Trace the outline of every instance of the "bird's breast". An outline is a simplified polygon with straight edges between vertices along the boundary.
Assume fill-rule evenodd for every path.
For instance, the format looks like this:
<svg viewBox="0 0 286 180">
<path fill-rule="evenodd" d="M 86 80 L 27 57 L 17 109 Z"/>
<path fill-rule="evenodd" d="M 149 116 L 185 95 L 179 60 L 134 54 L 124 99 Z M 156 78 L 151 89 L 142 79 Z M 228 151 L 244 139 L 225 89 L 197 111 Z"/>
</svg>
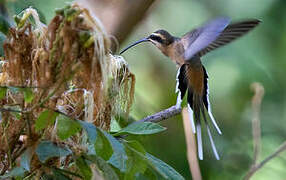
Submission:
<svg viewBox="0 0 286 180">
<path fill-rule="evenodd" d="M 184 54 L 184 49 L 182 44 L 178 42 L 175 42 L 171 44 L 167 49 L 166 55 L 170 57 L 171 60 L 175 63 L 180 66 L 184 64 L 185 62 L 183 54 Z"/>
</svg>

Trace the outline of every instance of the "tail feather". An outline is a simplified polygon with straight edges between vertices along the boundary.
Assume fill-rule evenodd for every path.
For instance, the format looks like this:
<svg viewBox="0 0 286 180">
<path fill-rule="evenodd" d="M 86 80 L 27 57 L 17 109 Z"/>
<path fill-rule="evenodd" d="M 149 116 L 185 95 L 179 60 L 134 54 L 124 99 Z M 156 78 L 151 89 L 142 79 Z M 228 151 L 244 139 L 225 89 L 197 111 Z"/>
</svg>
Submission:
<svg viewBox="0 0 286 180">
<path fill-rule="evenodd" d="M 203 154 L 202 131 L 202 126 L 201 117 L 202 119 L 203 117 L 206 128 L 209 139 L 211 143 L 212 150 L 217 160 L 221 159 L 220 158 L 215 145 L 208 122 L 206 117 L 205 110 L 206 109 L 211 120 L 212 124 L 218 133 L 221 134 L 221 131 L 218 126 L 212 114 L 209 100 L 208 95 L 208 76 L 204 67 L 203 66 L 204 74 L 204 90 L 202 95 L 200 94 L 195 93 L 192 89 L 192 88 L 188 82 L 187 77 L 188 77 L 192 78 L 187 74 L 187 64 L 185 64 L 178 69 L 177 80 L 177 85 L 176 92 L 178 92 L 177 105 L 178 106 L 180 106 L 183 98 L 187 91 L 188 91 L 187 98 L 188 106 L 188 110 L 190 118 L 190 123 L 194 134 L 197 133 L 197 138 L 198 156 L 200 160 L 203 160 Z"/>
<path fill-rule="evenodd" d="M 200 120 L 196 122 L 197 133 L 197 137 L 198 151 L 198 155 L 200 160 L 203 160 L 203 152 L 202 139 L 201 128 L 201 124 Z"/>
<path fill-rule="evenodd" d="M 212 149 L 215 156 L 218 161 L 220 158 L 217 152 L 217 150 L 214 142 L 212 136 L 209 126 L 208 122 L 207 121 L 204 109 L 204 107 L 201 108 L 202 112 L 203 118 L 204 119 L 207 130 L 208 136 L 211 143 Z"/>
<path fill-rule="evenodd" d="M 177 73 L 176 82 L 177 80 L 176 89 L 175 93 L 178 93 L 177 101 L 176 106 L 176 108 L 179 108 L 181 105 L 182 100 L 187 90 L 187 84 L 185 76 L 186 72 L 185 74 L 185 69 L 186 65 L 182 65 L 178 70 Z"/>
<path fill-rule="evenodd" d="M 196 123 L 197 137 L 198 153 L 199 159 L 202 160 L 203 160 L 203 150 L 202 139 L 201 122 L 201 110 L 202 106 L 201 99 L 197 94 L 193 95 L 193 106 L 195 119 Z M 190 89 L 188 93 L 192 92 L 191 91 Z"/>
<path fill-rule="evenodd" d="M 191 122 L 192 128 L 194 134 L 196 133 L 196 129 L 194 119 L 194 115 L 193 117 L 194 113 L 192 109 L 193 107 L 193 93 L 189 87 L 187 99 L 188 103 L 188 110 Z M 195 120 L 197 121 L 196 118 Z"/>
<path fill-rule="evenodd" d="M 207 131 L 211 144 L 213 152 L 217 160 L 220 160 L 220 158 L 217 151 L 215 144 L 212 137 L 210 129 L 208 125 L 206 125 L 207 127 Z"/>
<path fill-rule="evenodd" d="M 223 134 L 222 133 L 215 120 L 212 114 L 211 105 L 210 106 L 209 96 L 208 79 L 208 75 L 206 71 L 204 66 L 203 65 L 204 77 L 204 92 L 203 101 L 206 108 L 208 112 L 208 113 L 213 125 L 219 134 Z"/>
</svg>

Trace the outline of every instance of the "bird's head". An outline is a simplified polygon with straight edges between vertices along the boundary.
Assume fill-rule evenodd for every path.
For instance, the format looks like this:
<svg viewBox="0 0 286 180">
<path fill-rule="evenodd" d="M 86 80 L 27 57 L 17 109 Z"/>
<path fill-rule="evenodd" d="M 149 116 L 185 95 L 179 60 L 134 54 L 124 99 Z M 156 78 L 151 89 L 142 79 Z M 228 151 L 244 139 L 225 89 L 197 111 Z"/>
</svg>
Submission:
<svg viewBox="0 0 286 180">
<path fill-rule="evenodd" d="M 160 49 L 163 53 L 167 47 L 174 42 L 175 38 L 171 34 L 164 30 L 160 30 L 153 32 L 151 35 L 146 38 L 144 38 L 140 40 L 135 42 L 124 49 L 119 53 L 121 54 L 125 52 L 125 51 L 134 46 L 140 43 L 145 42 L 149 42 L 153 43 L 158 49 Z"/>
</svg>

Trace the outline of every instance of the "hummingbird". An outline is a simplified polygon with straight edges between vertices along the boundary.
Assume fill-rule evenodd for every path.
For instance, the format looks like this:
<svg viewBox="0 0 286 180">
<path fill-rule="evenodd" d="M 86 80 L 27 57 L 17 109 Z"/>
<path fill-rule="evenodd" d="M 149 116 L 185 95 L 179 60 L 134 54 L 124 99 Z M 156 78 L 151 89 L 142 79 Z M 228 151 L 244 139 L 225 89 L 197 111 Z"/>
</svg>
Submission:
<svg viewBox="0 0 286 180">
<path fill-rule="evenodd" d="M 197 133 L 197 146 L 198 156 L 201 161 L 203 158 L 202 133 L 202 125 L 204 122 L 214 155 L 218 161 L 220 158 L 215 145 L 211 132 L 209 121 L 212 123 L 214 129 L 220 134 L 222 133 L 213 116 L 209 99 L 208 78 L 207 72 L 201 61 L 202 56 L 218 48 L 227 44 L 244 35 L 259 25 L 261 21 L 256 19 L 251 19 L 233 23 L 232 23 L 229 17 L 219 17 L 206 23 L 200 27 L 194 29 L 182 36 L 181 38 L 173 36 L 165 30 L 157 30 L 147 37 L 135 42 L 122 50 L 120 54 L 124 53 L 128 49 L 142 42 L 150 42 L 156 46 L 161 52 L 172 60 L 178 66 L 176 82 L 176 93 L 178 94 L 177 98 L 176 107 L 180 109 L 183 97 L 187 95 L 187 106 L 190 118 L 190 123 L 194 134 Z M 206 111 L 210 119 L 208 122 Z"/>
</svg>

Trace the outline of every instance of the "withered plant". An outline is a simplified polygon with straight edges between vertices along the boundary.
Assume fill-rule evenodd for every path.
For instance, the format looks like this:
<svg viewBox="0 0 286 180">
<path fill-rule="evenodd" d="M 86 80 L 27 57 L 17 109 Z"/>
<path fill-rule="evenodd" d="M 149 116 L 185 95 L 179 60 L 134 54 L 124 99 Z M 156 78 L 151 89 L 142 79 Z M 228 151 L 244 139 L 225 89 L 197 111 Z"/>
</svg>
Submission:
<svg viewBox="0 0 286 180">
<path fill-rule="evenodd" d="M 10 27 L 3 45 L 5 56 L 1 58 L 0 89 L 0 110 L 1 114 L 0 125 L 0 178 L 54 179 L 133 179 L 138 176 L 155 177 L 159 176 L 183 179 L 181 175 L 168 165 L 146 152 L 143 146 L 138 142 L 123 139 L 129 134 L 143 135 L 161 132 L 166 129 L 157 124 L 150 122 L 133 123 L 124 128 L 120 120 L 128 120 L 134 94 L 135 77 L 130 71 L 126 62 L 121 56 L 117 56 L 110 53 L 110 40 L 100 22 L 85 9 L 76 4 L 57 10 L 55 16 L 48 25 L 42 24 L 37 13 L 33 8 L 28 8 L 14 18 L 16 26 Z M 110 133 L 111 123 L 115 123 L 120 130 Z"/>
</svg>

